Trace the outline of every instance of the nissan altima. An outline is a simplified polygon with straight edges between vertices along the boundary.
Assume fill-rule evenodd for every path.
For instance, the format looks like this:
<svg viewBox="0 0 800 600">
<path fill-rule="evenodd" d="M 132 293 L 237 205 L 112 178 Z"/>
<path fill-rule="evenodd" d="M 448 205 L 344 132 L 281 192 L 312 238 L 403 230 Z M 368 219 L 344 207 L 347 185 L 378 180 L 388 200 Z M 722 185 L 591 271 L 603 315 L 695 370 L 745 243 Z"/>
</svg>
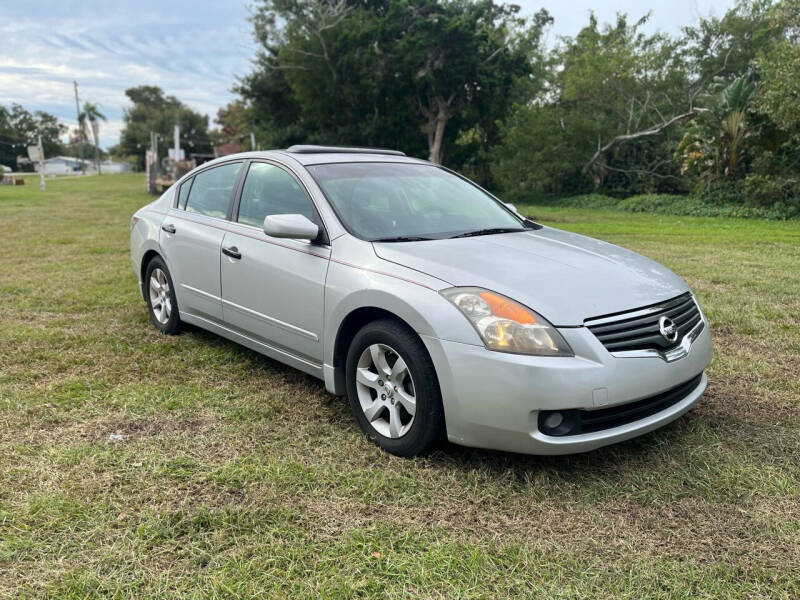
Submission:
<svg viewBox="0 0 800 600">
<path fill-rule="evenodd" d="M 287 150 L 244 153 L 220 158 L 196 168 L 131 218 L 131 260 L 152 324 L 165 334 L 176 334 L 184 323 L 203 328 L 321 379 L 330 393 L 347 397 L 358 425 L 379 447 L 403 457 L 424 454 L 443 436 L 457 444 L 533 454 L 562 454 L 587 451 L 649 432 L 678 418 L 696 403 L 705 389 L 712 348 L 708 323 L 687 283 L 664 266 L 616 245 L 535 223 L 464 177 L 437 165 L 390 150 L 295 145 Z"/>
</svg>

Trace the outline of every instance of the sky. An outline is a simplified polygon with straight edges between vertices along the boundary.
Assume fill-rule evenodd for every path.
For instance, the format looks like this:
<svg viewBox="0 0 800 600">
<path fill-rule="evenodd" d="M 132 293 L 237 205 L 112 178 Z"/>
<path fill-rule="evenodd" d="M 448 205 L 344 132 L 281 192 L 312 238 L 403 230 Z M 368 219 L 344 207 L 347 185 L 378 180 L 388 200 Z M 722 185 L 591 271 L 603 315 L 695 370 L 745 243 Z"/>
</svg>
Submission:
<svg viewBox="0 0 800 600">
<path fill-rule="evenodd" d="M 8 106 L 15 101 L 29 110 L 47 110 L 72 128 L 77 123 L 73 81 L 78 81 L 80 100 L 96 103 L 109 120 L 101 124 L 101 147 L 117 144 L 123 123 L 123 111 L 129 104 L 123 90 L 138 85 L 156 85 L 213 120 L 218 108 L 235 98 L 232 88 L 239 77 L 249 72 L 255 49 L 248 20 L 250 0 L 116 0 L 72 0 L 21 2 L 5 1 L 0 13 L 0 104 Z M 548 35 L 548 44 L 554 44 L 560 36 L 574 36 L 594 12 L 600 22 L 612 22 L 618 12 L 628 13 L 633 20 L 651 12 L 647 29 L 677 34 L 683 26 L 696 24 L 700 17 L 720 16 L 735 3 L 731 0 L 539 0 L 515 0 L 529 16 L 543 6 L 556 20 Z"/>
</svg>

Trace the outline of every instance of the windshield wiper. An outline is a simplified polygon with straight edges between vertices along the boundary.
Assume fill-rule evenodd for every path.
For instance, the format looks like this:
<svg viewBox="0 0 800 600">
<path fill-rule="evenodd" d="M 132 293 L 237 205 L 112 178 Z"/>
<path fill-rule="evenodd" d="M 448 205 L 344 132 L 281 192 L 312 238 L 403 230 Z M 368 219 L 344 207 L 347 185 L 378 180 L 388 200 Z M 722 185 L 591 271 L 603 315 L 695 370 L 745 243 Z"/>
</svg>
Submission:
<svg viewBox="0 0 800 600">
<path fill-rule="evenodd" d="M 437 238 L 435 238 L 416 236 L 398 236 L 396 237 L 390 237 L 382 238 L 371 240 L 373 242 L 406 242 L 425 241 L 429 241 Z"/>
<path fill-rule="evenodd" d="M 489 228 L 470 231 L 452 236 L 450 239 L 495 234 L 517 232 L 523 232 L 527 230 L 524 228 L 495 227 L 497 228 Z"/>
</svg>

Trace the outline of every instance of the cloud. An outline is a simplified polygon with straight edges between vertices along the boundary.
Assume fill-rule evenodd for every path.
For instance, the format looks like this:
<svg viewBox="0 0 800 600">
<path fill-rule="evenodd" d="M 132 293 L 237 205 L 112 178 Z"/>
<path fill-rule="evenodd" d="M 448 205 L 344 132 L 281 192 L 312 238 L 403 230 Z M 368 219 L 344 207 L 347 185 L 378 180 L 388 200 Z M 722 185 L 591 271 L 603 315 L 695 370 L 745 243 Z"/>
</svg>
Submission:
<svg viewBox="0 0 800 600">
<path fill-rule="evenodd" d="M 106 147 L 118 143 L 124 109 L 129 104 L 123 90 L 138 85 L 157 85 L 198 111 L 213 118 L 218 108 L 235 97 L 231 90 L 237 76 L 247 72 L 254 52 L 244 3 L 160 2 L 145 0 L 135 4 L 94 2 L 21 4 L 6 11 L 0 24 L 0 104 L 20 103 L 30 110 L 47 110 L 71 127 L 77 125 L 73 81 L 78 81 L 81 101 L 89 100 L 99 105 L 110 121 L 101 126 L 101 144 Z"/>
</svg>

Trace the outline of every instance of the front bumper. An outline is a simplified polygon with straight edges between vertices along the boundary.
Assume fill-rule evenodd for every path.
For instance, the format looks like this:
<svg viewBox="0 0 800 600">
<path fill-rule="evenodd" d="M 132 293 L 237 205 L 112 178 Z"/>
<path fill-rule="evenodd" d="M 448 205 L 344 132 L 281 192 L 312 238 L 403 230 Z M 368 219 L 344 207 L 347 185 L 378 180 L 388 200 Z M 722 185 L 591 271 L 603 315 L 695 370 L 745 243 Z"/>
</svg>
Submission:
<svg viewBox="0 0 800 600">
<path fill-rule="evenodd" d="M 707 385 L 706 376 L 682 399 L 662 411 L 620 426 L 585 434 L 562 436 L 547 436 L 538 429 L 538 415 L 541 410 L 594 409 L 629 403 L 661 393 L 693 378 L 705 370 L 713 358 L 708 322 L 687 349 L 686 355 L 671 362 L 656 356 L 619 358 L 611 355 L 586 327 L 558 329 L 576 353 L 574 357 L 538 357 L 492 352 L 481 346 L 460 343 L 422 336 L 436 368 L 441 388 L 449 440 L 457 444 L 523 453 L 552 455 L 582 452 L 635 437 L 669 423 L 689 410 L 701 396 Z"/>
</svg>

